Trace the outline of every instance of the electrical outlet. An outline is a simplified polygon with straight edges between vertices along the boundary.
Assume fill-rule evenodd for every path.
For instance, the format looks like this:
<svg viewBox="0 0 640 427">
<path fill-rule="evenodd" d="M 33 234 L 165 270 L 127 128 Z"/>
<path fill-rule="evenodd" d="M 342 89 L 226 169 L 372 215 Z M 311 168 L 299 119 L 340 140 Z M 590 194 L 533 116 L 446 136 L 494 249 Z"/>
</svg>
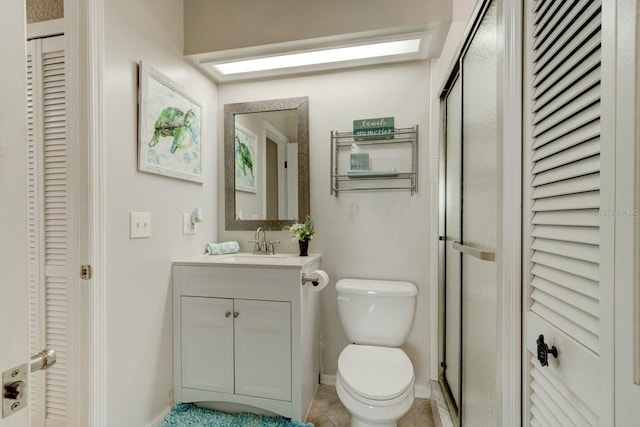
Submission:
<svg viewBox="0 0 640 427">
<path fill-rule="evenodd" d="M 148 212 L 130 212 L 130 239 L 143 238 L 151 238 L 151 214 Z"/>
<path fill-rule="evenodd" d="M 183 215 L 183 234 L 186 235 L 192 234 L 196 234 L 196 228 L 195 230 L 196 225 L 192 222 L 191 218 L 191 214 L 187 213 L 186 213 L 184 214 Z"/>
</svg>

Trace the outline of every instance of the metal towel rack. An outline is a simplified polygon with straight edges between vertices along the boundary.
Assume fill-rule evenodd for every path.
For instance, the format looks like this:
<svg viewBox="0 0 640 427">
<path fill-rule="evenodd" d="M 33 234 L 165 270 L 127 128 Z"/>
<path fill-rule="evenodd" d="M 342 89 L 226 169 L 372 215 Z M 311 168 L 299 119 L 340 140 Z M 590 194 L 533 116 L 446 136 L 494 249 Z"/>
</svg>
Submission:
<svg viewBox="0 0 640 427">
<path fill-rule="evenodd" d="M 495 252 L 487 251 L 483 251 L 473 247 L 465 245 L 459 241 L 453 241 L 453 249 L 454 249 L 466 255 L 472 256 L 479 259 L 484 261 L 495 262 Z"/>
</svg>

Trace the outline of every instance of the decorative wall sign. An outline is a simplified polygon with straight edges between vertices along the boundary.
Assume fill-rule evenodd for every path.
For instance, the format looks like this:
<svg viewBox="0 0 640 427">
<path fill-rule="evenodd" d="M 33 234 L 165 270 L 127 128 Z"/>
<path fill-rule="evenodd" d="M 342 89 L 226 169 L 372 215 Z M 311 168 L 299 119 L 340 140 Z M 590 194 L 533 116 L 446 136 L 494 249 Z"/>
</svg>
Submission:
<svg viewBox="0 0 640 427">
<path fill-rule="evenodd" d="M 363 140 L 375 138 L 388 139 L 393 138 L 393 134 L 395 130 L 394 123 L 394 117 L 385 117 L 383 118 L 359 119 L 353 121 L 353 132 L 356 140 Z"/>
<path fill-rule="evenodd" d="M 202 166 L 202 126 L 203 106 L 183 89 L 169 78 L 153 68 L 140 62 L 139 85 L 140 94 L 139 101 L 139 170 L 162 175 L 203 183 Z"/>
<path fill-rule="evenodd" d="M 236 190 L 246 192 L 257 193 L 257 188 L 257 135 L 237 122 L 235 125 L 235 184 Z"/>
</svg>

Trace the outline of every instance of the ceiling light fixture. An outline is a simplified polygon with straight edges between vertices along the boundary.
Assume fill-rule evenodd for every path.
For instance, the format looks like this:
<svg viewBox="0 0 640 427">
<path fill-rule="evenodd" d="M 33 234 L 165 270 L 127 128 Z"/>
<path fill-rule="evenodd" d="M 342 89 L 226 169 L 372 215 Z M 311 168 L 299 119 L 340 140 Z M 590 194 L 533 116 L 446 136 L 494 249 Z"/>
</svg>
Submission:
<svg viewBox="0 0 640 427">
<path fill-rule="evenodd" d="M 420 51 L 422 39 L 417 37 L 416 39 L 400 40 L 353 46 L 273 56 L 239 61 L 214 64 L 210 64 L 217 72 L 226 75 L 256 72 L 306 66 L 359 60 L 371 58 L 377 58 L 407 54 L 414 54 Z"/>
</svg>

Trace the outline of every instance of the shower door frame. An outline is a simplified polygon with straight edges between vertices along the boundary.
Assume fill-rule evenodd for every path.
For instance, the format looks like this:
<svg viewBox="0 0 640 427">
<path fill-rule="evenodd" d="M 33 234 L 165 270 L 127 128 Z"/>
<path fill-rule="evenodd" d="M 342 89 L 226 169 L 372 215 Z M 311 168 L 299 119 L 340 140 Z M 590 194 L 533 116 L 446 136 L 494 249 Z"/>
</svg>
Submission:
<svg viewBox="0 0 640 427">
<path fill-rule="evenodd" d="M 460 426 L 460 402 L 456 402 L 446 376 L 447 367 L 446 363 L 447 357 L 446 339 L 447 275 L 446 253 L 447 237 L 447 166 L 447 99 L 454 85 L 458 80 L 462 86 L 461 64 L 463 55 L 461 54 L 452 71 L 440 96 L 440 125 L 441 129 L 439 145 L 439 185 L 440 197 L 438 245 L 439 288 L 442 293 L 439 312 L 439 320 L 442 326 L 439 341 L 439 363 L 438 380 L 451 417 L 455 426 Z M 462 390 L 462 299 L 460 297 L 459 336 L 459 354 L 458 360 L 460 393 Z M 463 114 L 461 110 L 460 137 L 460 176 L 462 177 L 463 136 L 462 127 Z M 462 233 L 462 203 L 460 203 L 460 228 Z M 462 282 L 462 258 L 460 253 L 460 279 Z M 461 178 L 459 192 L 462 197 L 463 182 Z M 462 286 L 460 286 L 460 294 L 462 297 Z M 462 102 L 463 96 L 461 87 L 461 101 Z M 461 102 L 460 107 L 462 111 L 462 104 Z"/>
<path fill-rule="evenodd" d="M 522 140 L 523 9 L 527 1 L 492 0 L 482 0 L 477 3 L 437 95 L 440 101 L 439 164 L 437 192 L 439 203 L 439 215 L 437 228 L 438 248 L 438 313 L 439 331 L 437 355 L 439 363 L 438 380 L 453 420 L 459 425 L 458 415 L 446 379 L 446 351 L 444 344 L 446 329 L 444 310 L 446 306 L 445 242 L 446 177 L 446 98 L 456 80 L 463 78 L 462 61 L 491 1 L 497 4 L 497 37 L 498 49 L 497 62 L 498 84 L 497 88 L 498 136 L 497 146 L 499 184 L 498 189 L 498 220 L 496 256 L 497 278 L 497 361 L 497 426 L 517 426 L 521 423 L 522 403 L 521 358 L 522 318 Z"/>
</svg>

